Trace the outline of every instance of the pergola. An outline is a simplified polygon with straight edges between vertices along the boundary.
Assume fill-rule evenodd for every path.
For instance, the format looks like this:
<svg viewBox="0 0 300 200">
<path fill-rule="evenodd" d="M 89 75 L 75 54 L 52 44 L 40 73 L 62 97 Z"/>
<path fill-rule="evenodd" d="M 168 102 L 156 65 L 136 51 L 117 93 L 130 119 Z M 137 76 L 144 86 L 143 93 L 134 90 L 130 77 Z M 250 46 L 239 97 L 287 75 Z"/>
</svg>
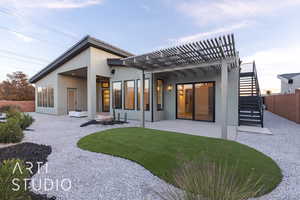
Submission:
<svg viewBox="0 0 300 200">
<path fill-rule="evenodd" d="M 155 51 L 153 52 L 121 59 L 121 64 L 129 67 L 133 67 L 141 70 L 141 90 L 142 88 L 141 97 L 141 126 L 145 127 L 144 98 L 144 85 L 145 73 L 157 73 L 188 69 L 209 67 L 213 68 L 217 71 L 221 71 L 221 94 L 222 102 L 221 109 L 222 115 L 222 120 L 221 124 L 222 128 L 222 137 L 227 140 L 227 97 L 228 73 L 231 69 L 239 66 L 239 58 L 238 53 L 235 48 L 234 34 L 232 34 L 222 36 L 201 41 L 198 41 L 180 45 L 173 47 Z"/>
</svg>

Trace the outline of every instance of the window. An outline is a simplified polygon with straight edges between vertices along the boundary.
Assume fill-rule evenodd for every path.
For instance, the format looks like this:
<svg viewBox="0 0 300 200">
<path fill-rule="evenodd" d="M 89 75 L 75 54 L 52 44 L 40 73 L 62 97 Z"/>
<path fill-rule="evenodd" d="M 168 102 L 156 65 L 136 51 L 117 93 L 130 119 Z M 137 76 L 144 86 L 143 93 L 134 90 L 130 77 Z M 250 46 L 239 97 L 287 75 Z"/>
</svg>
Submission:
<svg viewBox="0 0 300 200">
<path fill-rule="evenodd" d="M 38 107 L 54 107 L 54 89 L 50 87 L 38 87 L 37 92 L 37 101 Z"/>
<path fill-rule="evenodd" d="M 40 87 L 38 87 L 38 95 L 37 93 L 38 97 L 37 95 L 38 99 L 38 107 L 42 107 L 42 88 Z"/>
<path fill-rule="evenodd" d="M 158 79 L 157 82 L 157 110 L 163 110 L 163 95 L 164 89 L 163 84 L 163 80 Z"/>
<path fill-rule="evenodd" d="M 125 109 L 132 110 L 136 109 L 135 108 L 135 83 L 132 79 L 132 81 L 125 81 L 124 84 L 125 88 L 124 86 L 124 101 Z"/>
<path fill-rule="evenodd" d="M 48 106 L 50 107 L 54 107 L 54 92 L 53 88 L 48 88 Z"/>
<path fill-rule="evenodd" d="M 122 109 L 122 83 L 120 82 L 114 82 L 113 85 L 113 108 L 118 109 Z"/>
<path fill-rule="evenodd" d="M 150 109 L 150 105 L 149 101 L 150 103 L 149 94 L 149 81 L 150 83 L 149 79 L 145 79 L 144 86 L 144 110 L 149 111 Z M 140 93 L 141 95 L 140 86 L 140 80 L 137 80 L 137 85 L 138 97 L 138 101 L 137 108 L 139 111 L 140 107 Z"/>
</svg>

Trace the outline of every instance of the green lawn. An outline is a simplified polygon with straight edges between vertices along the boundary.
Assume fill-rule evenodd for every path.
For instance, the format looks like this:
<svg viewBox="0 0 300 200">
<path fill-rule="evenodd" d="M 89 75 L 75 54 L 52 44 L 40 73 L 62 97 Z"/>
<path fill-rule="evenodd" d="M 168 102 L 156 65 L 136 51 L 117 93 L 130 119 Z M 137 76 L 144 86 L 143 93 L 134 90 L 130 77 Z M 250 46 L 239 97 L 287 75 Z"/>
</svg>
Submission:
<svg viewBox="0 0 300 200">
<path fill-rule="evenodd" d="M 116 128 L 92 134 L 82 138 L 78 143 L 79 147 L 85 150 L 113 155 L 128 159 L 137 162 L 157 176 L 165 180 L 170 183 L 173 183 L 172 176 L 172 172 L 179 166 L 181 162 L 179 158 L 183 158 L 186 160 L 194 159 L 204 154 L 208 158 L 222 163 L 224 160 L 229 165 L 236 166 L 238 161 L 238 172 L 240 176 L 248 176 L 252 171 L 258 179 L 262 177 L 262 182 L 266 188 L 262 194 L 272 191 L 280 182 L 282 178 L 281 170 L 273 160 L 259 151 L 242 144 L 232 141 L 211 138 L 158 130 L 138 128 Z"/>
</svg>

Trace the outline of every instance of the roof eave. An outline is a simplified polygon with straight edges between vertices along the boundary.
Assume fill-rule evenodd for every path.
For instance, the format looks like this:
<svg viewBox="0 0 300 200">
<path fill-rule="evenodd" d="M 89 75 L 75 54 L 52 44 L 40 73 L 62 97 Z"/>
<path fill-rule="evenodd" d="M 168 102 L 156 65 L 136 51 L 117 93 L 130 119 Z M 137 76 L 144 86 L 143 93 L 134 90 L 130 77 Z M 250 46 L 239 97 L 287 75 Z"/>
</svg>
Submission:
<svg viewBox="0 0 300 200">
<path fill-rule="evenodd" d="M 88 35 L 82 39 L 70 48 L 64 53 L 52 62 L 39 72 L 29 79 L 30 84 L 31 83 L 35 83 L 53 71 L 73 58 L 86 49 L 90 47 L 94 47 L 95 48 L 100 49 L 113 54 L 119 56 L 123 58 L 130 56 L 134 55 L 133 54 L 113 46 L 104 42 L 91 37 Z"/>
</svg>

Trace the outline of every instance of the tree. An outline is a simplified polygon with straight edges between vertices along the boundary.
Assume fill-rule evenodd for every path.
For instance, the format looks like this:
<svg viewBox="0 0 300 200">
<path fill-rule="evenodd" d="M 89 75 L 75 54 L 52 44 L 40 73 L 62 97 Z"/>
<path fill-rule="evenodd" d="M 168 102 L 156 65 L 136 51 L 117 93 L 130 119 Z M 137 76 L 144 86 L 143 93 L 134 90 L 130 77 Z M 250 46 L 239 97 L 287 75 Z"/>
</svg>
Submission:
<svg viewBox="0 0 300 200">
<path fill-rule="evenodd" d="M 18 72 L 14 72 L 11 74 L 7 74 L 7 80 L 3 81 L 0 84 L 0 100 L 14 100 L 18 101 L 27 100 L 34 100 L 35 98 L 35 88 L 29 83 L 27 75 L 20 71 L 16 71 Z"/>
</svg>

